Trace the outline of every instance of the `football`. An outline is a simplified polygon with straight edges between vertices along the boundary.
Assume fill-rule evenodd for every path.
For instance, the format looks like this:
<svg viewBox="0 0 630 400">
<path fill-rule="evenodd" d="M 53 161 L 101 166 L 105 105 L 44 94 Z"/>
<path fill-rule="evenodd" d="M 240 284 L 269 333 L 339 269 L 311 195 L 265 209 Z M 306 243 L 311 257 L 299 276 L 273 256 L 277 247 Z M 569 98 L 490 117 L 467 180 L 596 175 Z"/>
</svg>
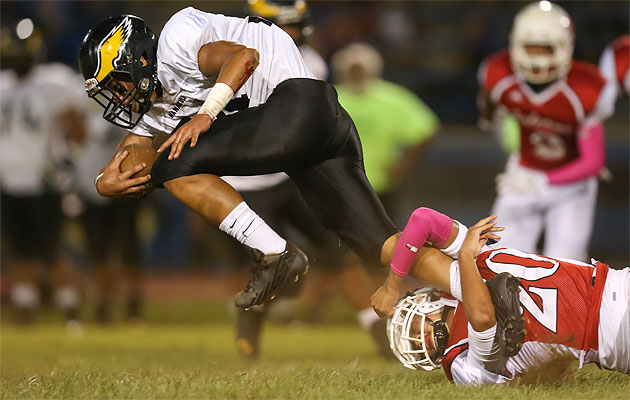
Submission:
<svg viewBox="0 0 630 400">
<path fill-rule="evenodd" d="M 118 156 L 126 150 L 130 153 L 123 161 L 120 166 L 121 173 L 127 171 L 137 165 L 143 163 L 147 166 L 132 176 L 132 178 L 142 177 L 150 173 L 153 164 L 157 158 L 158 154 L 156 150 L 151 147 L 153 146 L 133 143 L 123 147 L 116 156 Z"/>
</svg>

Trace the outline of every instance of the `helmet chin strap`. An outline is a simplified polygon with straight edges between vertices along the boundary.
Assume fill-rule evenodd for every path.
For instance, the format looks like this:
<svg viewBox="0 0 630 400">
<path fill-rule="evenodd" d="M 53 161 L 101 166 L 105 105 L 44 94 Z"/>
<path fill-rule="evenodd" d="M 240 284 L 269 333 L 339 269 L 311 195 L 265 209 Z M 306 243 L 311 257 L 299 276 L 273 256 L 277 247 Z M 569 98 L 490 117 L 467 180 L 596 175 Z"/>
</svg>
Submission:
<svg viewBox="0 0 630 400">
<path fill-rule="evenodd" d="M 450 333 L 450 329 L 446 323 L 446 319 L 450 310 L 450 307 L 444 306 L 439 320 L 435 321 L 431 320 L 427 315 L 425 318 L 429 325 L 433 327 L 431 334 L 431 339 L 434 347 L 437 351 L 437 355 L 436 359 L 440 359 L 443 355 L 446 348 L 446 344 L 448 343 L 448 338 Z M 436 333 L 442 336 L 436 339 Z M 439 340 L 441 339 L 447 339 L 445 340 Z"/>
</svg>

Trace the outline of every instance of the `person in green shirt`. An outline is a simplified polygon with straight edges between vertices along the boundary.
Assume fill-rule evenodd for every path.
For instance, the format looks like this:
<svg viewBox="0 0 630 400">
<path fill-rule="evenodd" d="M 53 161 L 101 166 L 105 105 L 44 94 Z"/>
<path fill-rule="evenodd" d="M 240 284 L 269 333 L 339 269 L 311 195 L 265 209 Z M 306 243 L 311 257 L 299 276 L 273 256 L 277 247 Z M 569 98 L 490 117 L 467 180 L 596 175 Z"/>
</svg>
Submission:
<svg viewBox="0 0 630 400">
<path fill-rule="evenodd" d="M 377 194 L 387 197 L 405 177 L 417 162 L 426 142 L 437 133 L 440 124 L 436 115 L 419 97 L 409 90 L 397 84 L 382 79 L 383 61 L 379 53 L 367 43 L 355 42 L 343 48 L 333 55 L 332 64 L 338 82 L 335 86 L 338 92 L 339 101 L 355 122 L 363 147 L 366 175 Z"/>
</svg>

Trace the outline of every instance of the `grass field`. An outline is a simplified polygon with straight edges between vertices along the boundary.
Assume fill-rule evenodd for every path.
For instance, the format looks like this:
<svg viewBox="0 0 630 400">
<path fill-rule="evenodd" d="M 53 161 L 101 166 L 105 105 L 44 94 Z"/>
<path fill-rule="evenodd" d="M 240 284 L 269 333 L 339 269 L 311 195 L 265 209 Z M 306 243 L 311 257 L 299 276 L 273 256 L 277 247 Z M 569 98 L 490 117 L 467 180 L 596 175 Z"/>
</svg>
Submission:
<svg viewBox="0 0 630 400">
<path fill-rule="evenodd" d="M 115 325 L 109 328 L 87 324 L 81 336 L 70 336 L 57 320 L 44 320 L 29 328 L 15 326 L 3 319 L 1 335 L 1 395 L 3 399 L 26 398 L 110 399 L 195 398 L 265 399 L 274 398 L 322 399 L 515 398 L 550 399 L 564 398 L 579 399 L 627 398 L 630 388 L 630 377 L 599 370 L 593 366 L 570 373 L 563 379 L 545 383 L 503 387 L 456 387 L 448 382 L 441 371 L 425 373 L 408 370 L 396 363 L 378 359 L 368 335 L 350 322 L 333 321 L 325 326 L 286 326 L 272 324 L 263 336 L 263 355 L 260 361 L 248 362 L 238 357 L 233 344 L 234 327 L 224 306 L 172 305 L 165 307 L 153 307 L 148 310 L 148 322 L 140 326 Z M 218 316 L 204 324 L 191 317 L 206 314 Z"/>
</svg>

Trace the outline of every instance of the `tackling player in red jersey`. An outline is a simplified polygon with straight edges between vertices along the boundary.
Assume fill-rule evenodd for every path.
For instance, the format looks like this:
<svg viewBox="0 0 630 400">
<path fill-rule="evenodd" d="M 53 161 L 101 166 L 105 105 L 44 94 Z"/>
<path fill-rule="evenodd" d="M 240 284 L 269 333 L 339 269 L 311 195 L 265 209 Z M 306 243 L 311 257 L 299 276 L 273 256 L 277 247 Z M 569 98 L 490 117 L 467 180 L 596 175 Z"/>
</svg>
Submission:
<svg viewBox="0 0 630 400">
<path fill-rule="evenodd" d="M 488 217 L 467 230 L 464 226 L 433 210 L 422 208 L 415 211 L 397 244 L 388 281 L 389 288 L 396 292 L 400 287 L 397 277 L 404 271 L 452 295 L 456 300 L 449 299 L 430 288 L 422 288 L 406 295 L 392 308 L 376 308 L 381 313 L 391 316 L 388 326 L 391 350 L 407 368 L 429 370 L 443 366 L 448 378 L 457 384 L 499 384 L 541 368 L 559 359 L 577 359 L 581 364 L 594 362 L 605 368 L 630 374 L 630 269 L 615 270 L 600 262 L 584 263 L 577 261 L 545 257 L 507 248 L 492 248 L 485 246 L 488 239 L 497 239 L 496 217 Z M 526 334 L 522 348 L 513 356 L 506 355 L 499 346 L 494 305 L 484 281 L 506 272 L 519 278 L 519 299 L 525 324 Z M 440 236 L 440 232 L 449 232 L 449 239 L 438 245 L 445 249 L 441 252 L 425 244 L 428 239 Z M 431 221 L 428 233 L 421 225 L 418 214 Z M 456 261 L 442 253 L 448 248 L 458 254 Z M 381 296 L 386 291 L 379 288 Z"/>
<path fill-rule="evenodd" d="M 501 51 L 487 58 L 479 69 L 483 119 L 489 120 L 511 114 L 519 124 L 521 133 L 520 151 L 510 157 L 505 172 L 497 177 L 497 196 L 492 213 L 500 216 L 500 223 L 506 227 L 503 237 L 503 244 L 529 252 L 534 251 L 542 231 L 546 233 L 542 254 L 585 260 L 592 227 L 597 191 L 597 177 L 605 163 L 604 135 L 602 121 L 613 112 L 615 94 L 594 65 L 572 59 L 574 40 L 573 24 L 569 16 L 561 7 L 547 1 L 541 1 L 527 6 L 516 15 L 511 33 L 509 50 Z"/>
</svg>

